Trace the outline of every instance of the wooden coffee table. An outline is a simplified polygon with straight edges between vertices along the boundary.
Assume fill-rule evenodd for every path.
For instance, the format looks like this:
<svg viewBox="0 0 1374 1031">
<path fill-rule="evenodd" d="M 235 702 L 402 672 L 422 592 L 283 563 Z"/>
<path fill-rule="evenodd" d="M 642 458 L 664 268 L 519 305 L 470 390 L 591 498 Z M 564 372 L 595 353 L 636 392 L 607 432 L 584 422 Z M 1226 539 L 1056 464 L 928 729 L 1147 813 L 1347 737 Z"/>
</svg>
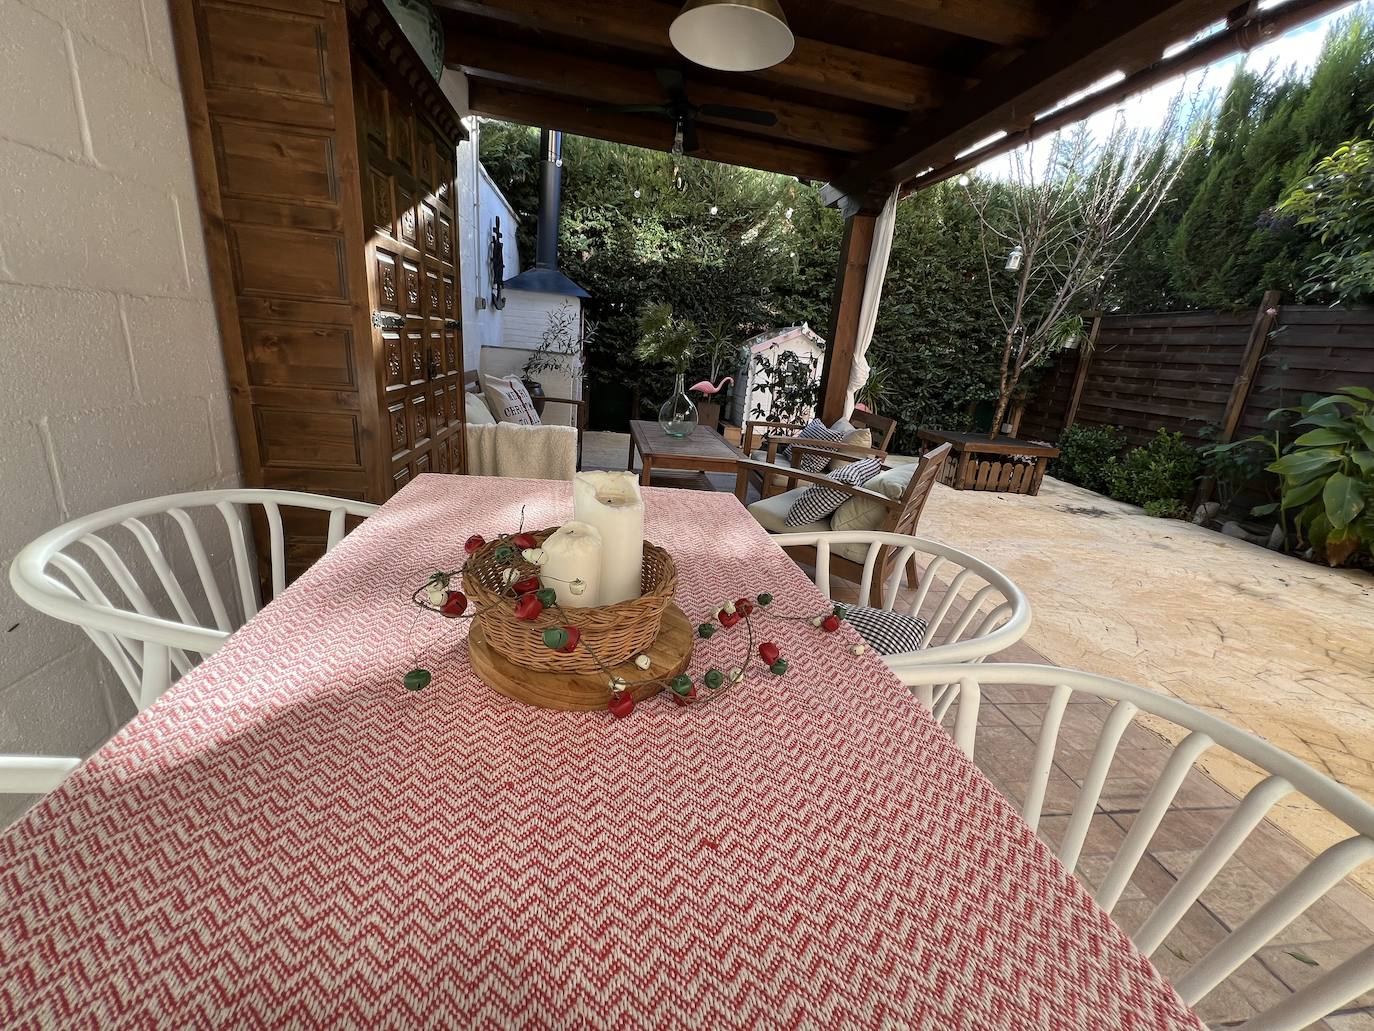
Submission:
<svg viewBox="0 0 1374 1031">
<path fill-rule="evenodd" d="M 628 468 L 633 470 L 636 450 L 642 459 L 641 484 L 647 486 L 651 483 L 651 473 L 653 469 L 694 471 L 701 473 L 716 472 L 734 474 L 742 453 L 713 429 L 705 426 L 698 426 L 689 436 L 680 438 L 666 434 L 657 421 L 631 420 L 630 425 L 630 442 Z"/>
</svg>

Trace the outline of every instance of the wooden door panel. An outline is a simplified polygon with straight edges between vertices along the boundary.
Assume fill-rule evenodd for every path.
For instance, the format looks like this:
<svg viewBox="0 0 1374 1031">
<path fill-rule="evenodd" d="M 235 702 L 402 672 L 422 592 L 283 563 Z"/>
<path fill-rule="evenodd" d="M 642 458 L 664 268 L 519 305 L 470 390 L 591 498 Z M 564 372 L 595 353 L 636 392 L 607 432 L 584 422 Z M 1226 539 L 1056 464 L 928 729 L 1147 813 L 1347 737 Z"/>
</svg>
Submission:
<svg viewBox="0 0 1374 1031">
<path fill-rule="evenodd" d="M 211 127 L 220 173 L 221 190 L 228 197 L 336 204 L 339 199 L 338 171 L 332 134 L 221 118 Z"/>
<path fill-rule="evenodd" d="M 202 5 L 200 45 L 206 89 L 240 90 L 257 95 L 269 94 L 326 105 L 331 104 L 329 71 L 327 66 L 328 26 L 325 18 L 305 12 L 275 11 L 207 0 Z"/>
<path fill-rule="evenodd" d="M 388 406 L 388 420 L 391 444 L 393 455 L 398 455 L 405 452 L 409 448 L 408 422 L 405 403 L 399 402 Z"/>
<path fill-rule="evenodd" d="M 268 322 L 245 318 L 241 322 L 249 382 L 256 386 L 303 386 L 323 388 L 354 388 L 356 384 L 353 361 L 354 346 L 352 329 L 348 326 L 276 321 Z"/>
<path fill-rule="evenodd" d="M 239 224 L 229 226 L 227 235 L 235 282 L 240 293 L 273 296 L 293 296 L 311 300 L 348 300 L 349 293 L 344 244 L 341 234 L 312 232 L 283 227 Z"/>
</svg>

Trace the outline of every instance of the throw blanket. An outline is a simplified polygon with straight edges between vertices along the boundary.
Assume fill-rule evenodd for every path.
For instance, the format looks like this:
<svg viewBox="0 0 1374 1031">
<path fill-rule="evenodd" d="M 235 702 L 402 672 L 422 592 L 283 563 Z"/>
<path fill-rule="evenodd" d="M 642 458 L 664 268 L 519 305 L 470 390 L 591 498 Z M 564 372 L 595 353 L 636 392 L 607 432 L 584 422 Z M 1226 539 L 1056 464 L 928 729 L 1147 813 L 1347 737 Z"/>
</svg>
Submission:
<svg viewBox="0 0 1374 1031">
<path fill-rule="evenodd" d="M 528 426 L 505 422 L 488 425 L 467 425 L 465 429 L 468 470 L 469 474 L 572 481 L 577 466 L 577 429 L 569 426 L 545 425 Z"/>
</svg>

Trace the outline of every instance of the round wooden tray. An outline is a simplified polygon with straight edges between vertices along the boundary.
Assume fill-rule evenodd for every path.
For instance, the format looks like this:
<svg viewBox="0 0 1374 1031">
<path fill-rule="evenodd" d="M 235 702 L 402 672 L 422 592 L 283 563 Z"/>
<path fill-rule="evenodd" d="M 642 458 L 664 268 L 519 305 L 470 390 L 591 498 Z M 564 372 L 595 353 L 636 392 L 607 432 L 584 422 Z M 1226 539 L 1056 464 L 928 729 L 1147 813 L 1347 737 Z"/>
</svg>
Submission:
<svg viewBox="0 0 1374 1031">
<path fill-rule="evenodd" d="M 583 673 L 534 670 L 518 666 L 491 648 L 478 621 L 473 621 L 468 638 L 470 660 L 478 678 L 500 693 L 520 702 L 548 709 L 583 711 L 606 710 L 610 700 L 608 684 L 611 675 L 622 677 L 628 683 L 651 678 L 667 679 L 685 671 L 690 661 L 695 629 L 677 604 L 671 603 L 663 610 L 658 638 L 647 651 L 652 663 L 649 670 L 641 670 L 630 661 L 611 668 L 611 674 L 601 672 Z M 634 685 L 632 693 L 637 702 L 663 690 L 662 683 Z"/>
</svg>

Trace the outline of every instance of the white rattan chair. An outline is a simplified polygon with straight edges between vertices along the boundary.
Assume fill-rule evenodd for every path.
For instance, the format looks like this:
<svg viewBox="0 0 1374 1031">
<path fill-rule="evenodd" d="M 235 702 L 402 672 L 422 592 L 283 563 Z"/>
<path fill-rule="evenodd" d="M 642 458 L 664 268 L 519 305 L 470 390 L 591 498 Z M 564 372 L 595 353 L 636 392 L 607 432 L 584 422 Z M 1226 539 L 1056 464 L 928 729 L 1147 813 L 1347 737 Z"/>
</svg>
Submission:
<svg viewBox="0 0 1374 1031">
<path fill-rule="evenodd" d="M 257 512 L 268 529 L 272 597 L 285 589 L 286 555 L 283 509 L 302 509 L 327 514 L 319 528 L 326 552 L 344 537 L 346 516 L 366 517 L 376 510 L 376 505 L 306 493 L 257 489 L 234 489 L 177 494 L 125 504 L 70 521 L 39 537 L 20 552 L 10 567 L 10 584 L 21 599 L 40 612 L 81 627 L 109 662 L 140 711 L 148 706 L 197 660 L 216 651 L 240 623 L 258 612 L 259 600 L 249 514 Z M 200 509 L 222 518 L 238 600 L 233 618 L 218 585 L 214 566 L 201 533 L 211 528 L 193 517 Z M 168 551 L 173 541 L 183 542 L 200 589 L 189 589 L 175 573 Z M 90 572 L 76 556 L 77 544 L 96 557 L 100 564 Z M 201 603 L 199 616 L 192 595 Z"/>
<path fill-rule="evenodd" d="M 44 794 L 60 785 L 67 775 L 80 764 L 81 760 L 73 757 L 22 755 L 0 755 L 0 794 Z"/>
<path fill-rule="evenodd" d="M 871 599 L 875 571 L 884 568 L 892 570 L 881 590 L 882 608 L 925 620 L 926 626 L 919 650 L 886 655 L 883 660 L 896 671 L 933 664 L 980 662 L 1021 640 L 1031 625 L 1030 605 L 1021 590 L 1000 571 L 973 556 L 933 540 L 890 532 L 849 530 L 775 535 L 771 539 L 783 549 L 802 549 L 808 557 L 814 552 L 814 580 L 825 598 L 831 599 L 830 568 L 832 554 L 840 554 L 863 569 L 857 599 Z M 953 735 L 957 743 L 972 755 L 978 709 L 959 710 Z M 917 696 L 942 719 L 958 689 L 947 686 L 937 701 L 931 688 L 919 690 Z M 914 580 L 914 596 L 899 606 L 898 593 L 906 576 Z"/>
<path fill-rule="evenodd" d="M 909 668 L 898 675 L 913 690 L 959 685 L 960 716 L 970 707 L 975 714 L 984 685 L 1030 685 L 1044 688 L 1047 701 L 1021 815 L 1037 831 L 1056 754 L 1059 734 L 1068 704 L 1076 693 L 1115 702 L 1104 721 L 1057 853 L 1066 868 L 1076 873 L 1090 825 L 1122 737 L 1138 713 L 1149 713 L 1188 732 L 1173 749 L 1094 893 L 1097 903 L 1110 914 L 1126 888 L 1185 779 L 1203 753 L 1218 747 L 1257 766 L 1266 776 L 1244 796 L 1131 937 L 1147 957 L 1154 953 L 1272 808 L 1296 791 L 1348 826 L 1354 833 L 1324 851 L 1174 981 L 1181 998 L 1194 1006 L 1356 867 L 1374 858 L 1374 806 L 1282 750 L 1182 701 L 1121 681 L 1079 671 L 1039 665 L 992 663 Z M 1297 1031 L 1374 988 L 1374 944 L 1368 946 L 1243 1025 L 1252 1031 Z"/>
</svg>

